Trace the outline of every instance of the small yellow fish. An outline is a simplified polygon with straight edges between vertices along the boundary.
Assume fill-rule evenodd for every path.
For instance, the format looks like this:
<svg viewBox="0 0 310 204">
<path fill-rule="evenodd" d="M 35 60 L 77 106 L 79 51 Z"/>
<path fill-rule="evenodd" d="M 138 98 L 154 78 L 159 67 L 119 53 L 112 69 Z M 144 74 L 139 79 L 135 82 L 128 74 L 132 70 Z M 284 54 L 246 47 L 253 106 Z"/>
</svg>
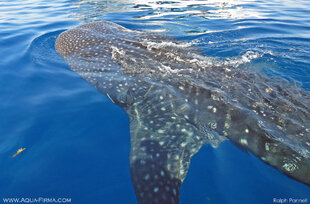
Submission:
<svg viewBox="0 0 310 204">
<path fill-rule="evenodd" d="M 12 158 L 16 157 L 16 156 L 25 150 L 27 149 L 25 148 L 22 148 L 18 149 L 16 153 L 12 156 Z"/>
</svg>

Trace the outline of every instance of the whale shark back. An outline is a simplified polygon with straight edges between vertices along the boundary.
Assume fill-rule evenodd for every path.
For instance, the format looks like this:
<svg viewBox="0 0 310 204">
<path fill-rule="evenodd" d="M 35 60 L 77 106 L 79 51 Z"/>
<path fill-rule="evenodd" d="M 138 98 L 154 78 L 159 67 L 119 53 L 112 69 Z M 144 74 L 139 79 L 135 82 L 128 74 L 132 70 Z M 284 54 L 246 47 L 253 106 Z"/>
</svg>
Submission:
<svg viewBox="0 0 310 204">
<path fill-rule="evenodd" d="M 63 56 L 69 67 L 100 92 L 108 96 L 112 102 L 122 107 L 130 118 L 130 133 L 131 137 L 130 168 L 133 185 L 139 203 L 178 203 L 180 186 L 185 178 L 190 164 L 191 157 L 198 152 L 203 144 L 209 144 L 215 148 L 223 141 L 228 139 L 237 146 L 252 153 L 268 164 L 276 168 L 287 175 L 310 186 L 310 96 L 308 92 L 285 81 L 270 79 L 256 72 L 209 60 L 198 54 L 197 50 L 191 48 L 189 43 L 179 42 L 168 37 L 130 30 L 113 23 L 102 21 L 82 25 L 64 32 L 57 38 L 55 46 L 58 53 Z"/>
</svg>

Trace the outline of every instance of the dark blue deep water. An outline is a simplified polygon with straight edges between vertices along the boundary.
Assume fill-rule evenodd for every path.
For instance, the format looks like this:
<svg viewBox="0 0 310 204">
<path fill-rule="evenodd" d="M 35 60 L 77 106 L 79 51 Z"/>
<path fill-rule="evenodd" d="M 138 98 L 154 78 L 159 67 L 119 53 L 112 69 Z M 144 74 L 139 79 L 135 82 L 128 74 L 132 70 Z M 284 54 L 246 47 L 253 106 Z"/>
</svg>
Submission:
<svg viewBox="0 0 310 204">
<path fill-rule="evenodd" d="M 72 203 L 83 204 L 96 204 L 111 203 L 116 204 L 137 203 L 130 178 L 128 157 L 130 149 L 129 120 L 124 112 L 68 68 L 61 57 L 56 54 L 54 44 L 57 36 L 63 31 L 77 25 L 98 20 L 109 20 L 131 29 L 165 34 L 179 40 L 191 42 L 195 46 L 200 48 L 205 56 L 224 57 L 231 63 L 245 63 L 271 76 L 280 76 L 310 91 L 310 0 L 249 0 L 231 1 L 227 0 L 193 1 L 178 0 L 174 1 L 117 0 L 113 1 L 71 0 L 0 0 L 0 198 L 14 197 L 23 198 L 53 198 L 64 197 L 72 199 Z M 244 152 L 226 141 L 215 149 L 210 146 L 205 146 L 193 157 L 189 171 L 180 192 L 180 203 L 187 204 L 218 203 L 222 204 L 273 203 L 273 198 L 307 198 L 310 204 L 310 188 L 287 177 L 250 154 Z M 16 157 L 12 158 L 18 149 L 23 147 L 27 149 Z"/>
</svg>

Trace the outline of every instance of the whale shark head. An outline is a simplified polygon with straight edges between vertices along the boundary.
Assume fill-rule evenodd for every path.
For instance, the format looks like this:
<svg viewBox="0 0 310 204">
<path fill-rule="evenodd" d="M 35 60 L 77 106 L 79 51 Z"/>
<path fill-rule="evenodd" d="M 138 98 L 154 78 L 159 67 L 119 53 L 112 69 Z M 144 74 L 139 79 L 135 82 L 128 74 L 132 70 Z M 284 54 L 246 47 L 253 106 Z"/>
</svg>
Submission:
<svg viewBox="0 0 310 204">
<path fill-rule="evenodd" d="M 239 147 L 254 154 L 266 163 L 276 168 L 287 175 L 310 186 L 310 118 L 309 93 L 284 81 L 271 80 L 261 74 L 206 60 L 190 47 L 190 43 L 178 42 L 168 37 L 130 30 L 114 23 L 102 21 L 82 25 L 64 32 L 58 37 L 55 44 L 56 50 L 65 59 L 69 67 L 113 102 L 123 108 L 130 119 L 130 140 L 131 144 L 130 161 L 130 172 L 138 203 L 178 203 L 180 187 L 188 171 L 191 157 L 198 152 L 202 145 L 207 144 L 216 147 L 223 141 L 227 139 Z"/>
</svg>

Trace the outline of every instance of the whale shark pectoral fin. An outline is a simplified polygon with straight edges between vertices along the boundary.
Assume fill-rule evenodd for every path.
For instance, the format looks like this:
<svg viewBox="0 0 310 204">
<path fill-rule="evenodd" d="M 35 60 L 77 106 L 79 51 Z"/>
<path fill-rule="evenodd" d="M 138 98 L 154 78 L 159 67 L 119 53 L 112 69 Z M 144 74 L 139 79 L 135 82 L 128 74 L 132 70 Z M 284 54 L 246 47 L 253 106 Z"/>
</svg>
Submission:
<svg viewBox="0 0 310 204">
<path fill-rule="evenodd" d="M 310 160 L 301 152 L 299 152 L 280 142 L 276 141 L 273 141 L 269 143 L 265 143 L 266 147 L 269 148 L 269 151 L 265 151 L 263 154 L 262 160 L 268 164 L 275 167 L 286 175 L 292 178 L 305 184 L 310 185 Z"/>
<path fill-rule="evenodd" d="M 164 203 L 168 203 L 175 204 L 179 203 L 179 192 L 182 181 L 174 174 L 176 173 L 171 171 L 173 167 L 178 168 L 179 161 L 174 161 L 176 162 L 169 161 L 168 155 L 170 154 L 168 150 L 161 149 L 159 142 L 155 140 L 146 140 L 140 143 L 140 148 L 145 149 L 146 154 L 145 158 L 136 158 L 133 155 L 131 158 L 130 170 L 132 183 L 134 187 L 137 199 L 139 204 Z"/>
<path fill-rule="evenodd" d="M 265 163 L 272 166 L 286 175 L 305 184 L 310 185 L 310 162 L 309 158 L 310 154 L 306 147 L 302 147 L 302 143 L 300 143 L 292 146 L 293 142 L 289 144 L 284 141 L 279 140 L 280 136 L 276 137 L 276 135 L 285 134 L 280 131 L 270 131 L 268 124 L 257 123 L 255 119 L 248 118 L 241 124 L 239 124 L 238 121 L 231 121 L 230 128 L 227 132 L 228 132 L 228 138 L 233 144 L 242 149 L 253 154 L 259 158 Z"/>
<path fill-rule="evenodd" d="M 182 183 L 185 178 L 189 168 L 191 157 L 200 149 L 204 142 L 196 137 L 198 130 L 191 124 L 187 123 L 185 119 L 181 117 L 174 117 L 172 112 L 162 112 L 158 111 L 152 112 L 159 108 L 163 105 L 159 103 L 152 103 L 152 108 L 148 109 L 143 108 L 148 104 L 142 103 L 126 111 L 130 118 L 131 149 L 130 158 L 130 166 L 131 176 L 137 199 L 139 204 L 164 203 L 178 203 L 179 199 L 179 191 Z M 152 110 L 147 115 L 144 111 Z"/>
<path fill-rule="evenodd" d="M 258 157 L 264 162 L 274 167 L 286 175 L 292 178 L 305 184 L 310 185 L 310 161 L 305 152 L 292 148 L 288 145 L 285 144 L 270 137 L 267 137 L 261 134 L 260 137 L 253 137 L 253 139 L 249 139 L 247 140 L 249 147 L 249 151 Z M 254 147 L 254 145 L 255 144 L 258 146 Z"/>
</svg>

